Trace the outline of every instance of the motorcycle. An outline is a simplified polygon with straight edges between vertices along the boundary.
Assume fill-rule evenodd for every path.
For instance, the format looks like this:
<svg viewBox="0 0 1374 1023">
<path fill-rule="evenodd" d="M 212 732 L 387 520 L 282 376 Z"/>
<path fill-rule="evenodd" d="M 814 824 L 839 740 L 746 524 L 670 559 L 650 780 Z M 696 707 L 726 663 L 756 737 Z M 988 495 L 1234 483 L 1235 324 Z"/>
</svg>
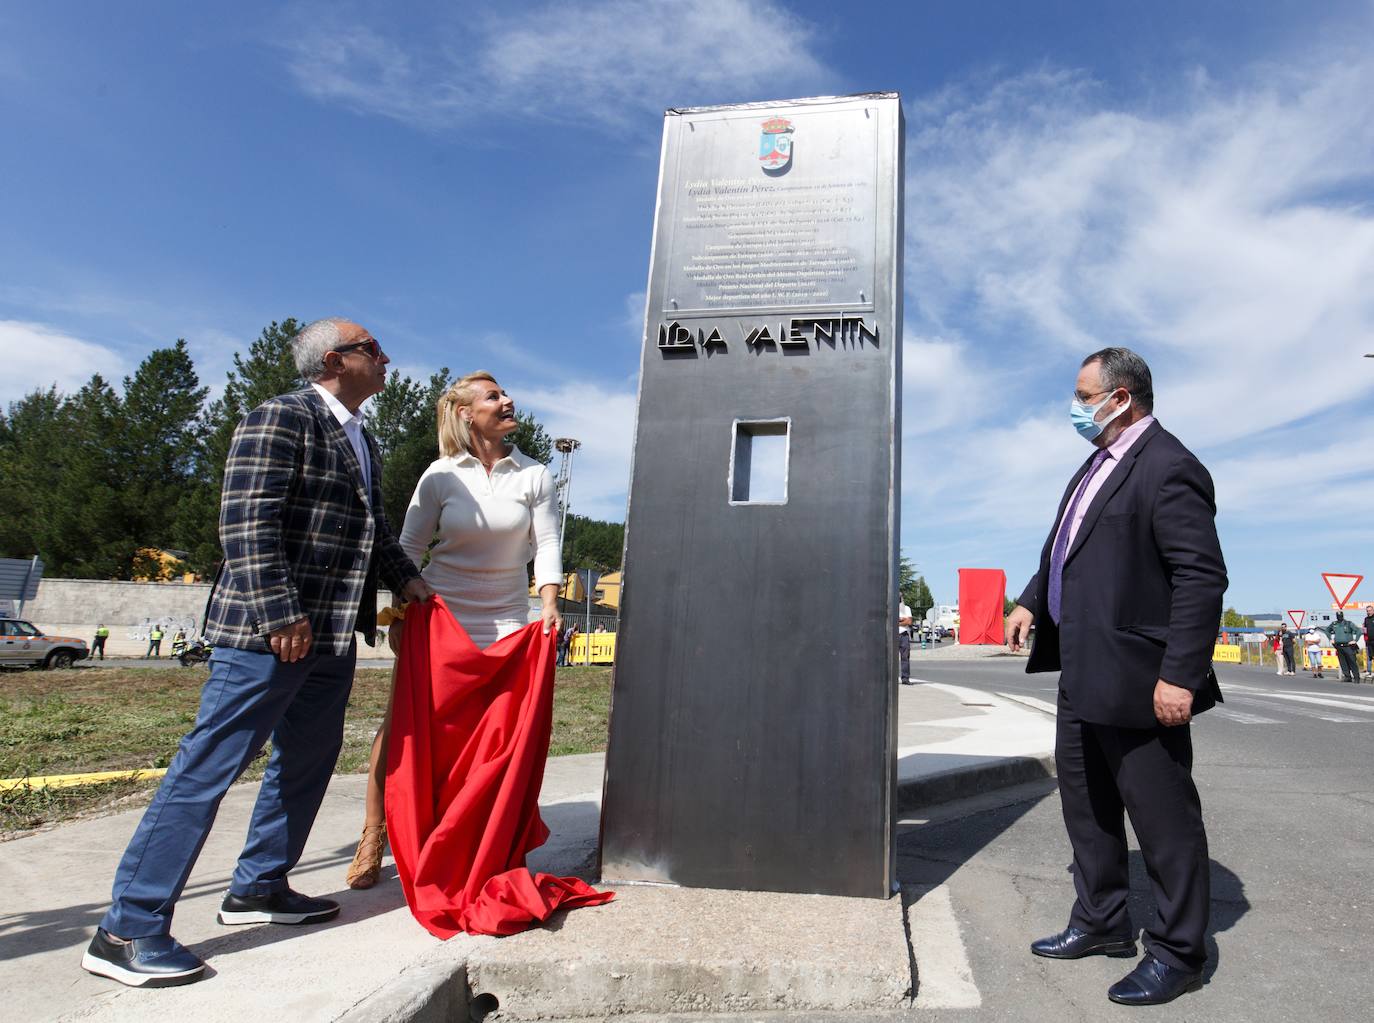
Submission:
<svg viewBox="0 0 1374 1023">
<path fill-rule="evenodd" d="M 184 667 L 188 667 L 206 662 L 210 659 L 213 648 L 202 639 L 196 638 L 178 657 L 179 663 Z"/>
</svg>

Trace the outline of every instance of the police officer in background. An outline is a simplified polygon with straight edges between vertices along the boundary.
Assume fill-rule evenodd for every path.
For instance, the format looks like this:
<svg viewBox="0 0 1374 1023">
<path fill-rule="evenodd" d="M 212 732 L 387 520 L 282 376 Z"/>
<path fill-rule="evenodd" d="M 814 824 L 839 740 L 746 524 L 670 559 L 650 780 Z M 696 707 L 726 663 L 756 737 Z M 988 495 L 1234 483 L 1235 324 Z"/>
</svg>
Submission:
<svg viewBox="0 0 1374 1023">
<path fill-rule="evenodd" d="M 105 660 L 105 647 L 109 634 L 109 630 L 107 626 L 102 623 L 99 623 L 95 632 L 91 655 L 93 659 L 98 654 L 101 660 Z"/>
<path fill-rule="evenodd" d="M 1366 604 L 1366 614 L 1363 624 L 1365 636 L 1366 665 L 1367 677 L 1374 682 L 1374 603 Z"/>
<path fill-rule="evenodd" d="M 1356 643 L 1359 631 L 1353 623 L 1346 621 L 1343 611 L 1338 610 L 1329 632 L 1338 660 L 1343 681 L 1357 684 L 1360 680 Z"/>
</svg>

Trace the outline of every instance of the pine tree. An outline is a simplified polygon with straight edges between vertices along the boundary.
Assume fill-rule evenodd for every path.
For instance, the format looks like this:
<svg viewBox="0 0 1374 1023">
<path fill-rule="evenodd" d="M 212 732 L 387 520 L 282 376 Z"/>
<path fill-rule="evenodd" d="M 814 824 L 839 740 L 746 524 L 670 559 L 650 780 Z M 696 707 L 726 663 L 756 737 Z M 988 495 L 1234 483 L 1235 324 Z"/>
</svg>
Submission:
<svg viewBox="0 0 1374 1023">
<path fill-rule="evenodd" d="M 567 518 L 564 548 L 565 571 L 584 568 L 605 572 L 620 570 L 624 544 L 624 524 L 597 520 L 570 513 Z"/>
<path fill-rule="evenodd" d="M 52 506 L 42 526 L 44 532 L 43 549 L 51 554 L 47 574 L 77 578 L 126 578 L 136 543 L 130 530 L 127 468 L 117 447 L 123 429 L 123 400 L 98 373 L 74 395 L 64 400 L 60 417 L 63 423 L 62 470 L 51 486 Z"/>
<path fill-rule="evenodd" d="M 130 541 L 125 572 L 132 571 L 140 550 L 147 548 L 162 549 L 178 547 L 177 510 L 189 487 L 194 486 L 198 451 L 202 436 L 201 408 L 209 389 L 201 387 L 184 340 L 178 340 L 172 348 L 153 350 L 132 377 L 126 378 L 119 426 L 113 446 L 119 460 L 125 509 L 124 522 Z"/>
<path fill-rule="evenodd" d="M 10 404 L 7 413 L 0 413 L 0 512 L 0 556 L 11 558 L 29 558 L 38 553 L 49 565 L 53 554 L 45 547 L 47 523 L 52 513 L 54 504 L 52 489 L 63 473 L 63 397 L 53 388 L 37 390 Z"/>
<path fill-rule="evenodd" d="M 421 384 L 408 377 L 388 376 L 384 389 L 369 403 L 367 414 L 369 432 L 377 442 L 383 465 L 382 479 L 383 507 L 393 530 L 399 534 L 408 504 L 420 477 L 428 466 L 439 457 L 436 423 L 437 402 L 449 385 L 449 372 L 446 367 L 431 376 L 426 384 Z"/>
<path fill-rule="evenodd" d="M 531 413 L 517 411 L 516 418 L 519 425 L 509 439 L 517 446 L 521 452 L 545 465 L 549 465 L 553 455 L 553 444 L 543 425 L 538 422 Z"/>
<path fill-rule="evenodd" d="M 934 605 L 932 594 L 923 576 L 919 574 L 906 556 L 902 555 L 899 560 L 899 593 L 902 601 L 912 609 L 913 617 L 920 620 L 924 615 L 925 611 Z"/>
</svg>

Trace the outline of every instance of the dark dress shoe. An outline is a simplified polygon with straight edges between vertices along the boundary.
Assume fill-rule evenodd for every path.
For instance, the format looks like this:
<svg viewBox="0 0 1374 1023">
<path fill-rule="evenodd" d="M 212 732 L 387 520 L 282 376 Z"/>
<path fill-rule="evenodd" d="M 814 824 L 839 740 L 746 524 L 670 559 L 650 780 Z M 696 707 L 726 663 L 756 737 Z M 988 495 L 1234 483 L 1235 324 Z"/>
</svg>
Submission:
<svg viewBox="0 0 1374 1023">
<path fill-rule="evenodd" d="M 1137 951 L 1133 935 L 1112 936 L 1090 934 L 1071 926 L 1058 934 L 1036 940 L 1031 945 L 1032 954 L 1057 959 L 1076 959 L 1094 955 L 1106 955 L 1112 957 L 1134 957 Z"/>
<path fill-rule="evenodd" d="M 229 925 L 260 923 L 271 923 L 297 925 L 324 922 L 339 914 L 339 904 L 333 900 L 306 896 L 287 888 L 265 896 L 251 896 L 226 893 L 217 917 L 219 923 Z"/>
<path fill-rule="evenodd" d="M 159 935 L 122 941 L 99 927 L 80 964 L 90 973 L 109 978 L 131 987 L 163 987 L 189 984 L 200 978 L 206 967 L 201 960 L 169 935 Z"/>
<path fill-rule="evenodd" d="M 1111 1001 L 1126 1005 L 1154 1005 L 1167 1003 L 1186 993 L 1201 990 L 1203 983 L 1201 973 L 1183 970 L 1163 963 L 1147 953 L 1133 971 L 1109 989 L 1108 996 Z"/>
</svg>

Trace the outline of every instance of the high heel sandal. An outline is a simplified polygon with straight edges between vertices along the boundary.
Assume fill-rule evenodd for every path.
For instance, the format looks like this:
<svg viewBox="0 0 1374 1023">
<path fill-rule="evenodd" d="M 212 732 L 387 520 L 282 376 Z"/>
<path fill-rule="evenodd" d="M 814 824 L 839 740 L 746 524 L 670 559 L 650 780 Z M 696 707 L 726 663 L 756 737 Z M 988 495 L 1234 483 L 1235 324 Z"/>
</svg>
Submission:
<svg viewBox="0 0 1374 1023">
<path fill-rule="evenodd" d="M 386 824 L 364 825 L 356 852 L 347 874 L 346 881 L 349 888 L 359 890 L 372 888 L 379 878 L 383 853 L 386 843 Z"/>
</svg>

